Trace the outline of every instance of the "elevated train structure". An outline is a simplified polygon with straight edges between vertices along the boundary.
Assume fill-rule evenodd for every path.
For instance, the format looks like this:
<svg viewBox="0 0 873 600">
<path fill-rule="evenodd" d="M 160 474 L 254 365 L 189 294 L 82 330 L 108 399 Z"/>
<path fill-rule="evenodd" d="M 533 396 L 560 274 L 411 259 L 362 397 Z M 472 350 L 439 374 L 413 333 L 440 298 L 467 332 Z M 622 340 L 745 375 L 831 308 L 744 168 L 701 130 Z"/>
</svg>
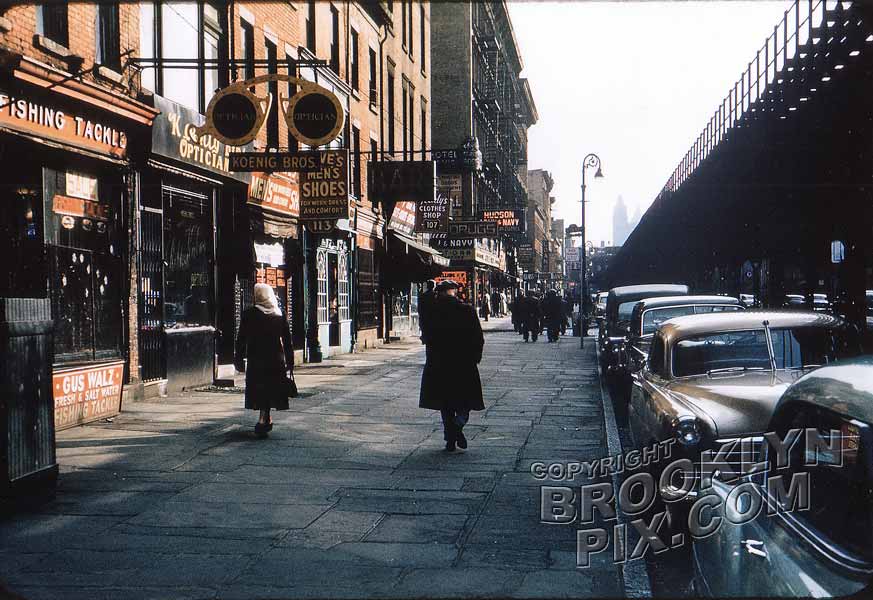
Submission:
<svg viewBox="0 0 873 600">
<path fill-rule="evenodd" d="M 781 307 L 787 294 L 803 294 L 812 309 L 814 294 L 827 294 L 838 311 L 861 328 L 868 328 L 866 290 L 873 290 L 873 3 L 814 0 L 798 0 L 791 5 L 694 142 L 610 266 L 607 279 L 610 286 L 663 282 L 686 283 L 697 293 L 755 294 L 763 306 Z"/>
</svg>

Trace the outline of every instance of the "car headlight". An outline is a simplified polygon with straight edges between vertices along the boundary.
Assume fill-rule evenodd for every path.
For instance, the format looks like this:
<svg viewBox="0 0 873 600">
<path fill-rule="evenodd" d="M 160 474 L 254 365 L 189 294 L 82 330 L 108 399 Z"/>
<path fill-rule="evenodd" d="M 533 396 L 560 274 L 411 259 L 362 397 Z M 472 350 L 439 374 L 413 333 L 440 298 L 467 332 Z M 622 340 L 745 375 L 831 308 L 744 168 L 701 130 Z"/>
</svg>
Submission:
<svg viewBox="0 0 873 600">
<path fill-rule="evenodd" d="M 683 416 L 673 420 L 673 428 L 674 434 L 681 445 L 688 446 L 696 446 L 701 440 L 701 430 L 697 418 L 690 416 Z"/>
</svg>

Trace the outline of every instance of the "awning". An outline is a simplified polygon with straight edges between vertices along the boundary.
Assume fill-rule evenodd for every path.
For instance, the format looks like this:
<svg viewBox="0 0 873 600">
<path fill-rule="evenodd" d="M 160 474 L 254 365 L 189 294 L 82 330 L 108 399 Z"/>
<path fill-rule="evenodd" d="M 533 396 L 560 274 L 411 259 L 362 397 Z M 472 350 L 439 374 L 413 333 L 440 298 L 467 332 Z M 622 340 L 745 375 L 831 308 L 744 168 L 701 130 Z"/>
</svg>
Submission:
<svg viewBox="0 0 873 600">
<path fill-rule="evenodd" d="M 405 234 L 389 229 L 387 254 L 383 256 L 383 261 L 381 271 L 382 283 L 385 288 L 400 290 L 406 288 L 410 283 L 427 281 L 440 274 L 449 265 L 449 260 L 434 249 Z"/>
<path fill-rule="evenodd" d="M 427 254 L 432 262 L 437 265 L 446 267 L 450 265 L 450 260 L 441 254 L 435 249 L 420 242 L 416 239 L 403 233 L 389 229 L 389 234 L 408 247 L 414 249 L 415 251 Z"/>
</svg>

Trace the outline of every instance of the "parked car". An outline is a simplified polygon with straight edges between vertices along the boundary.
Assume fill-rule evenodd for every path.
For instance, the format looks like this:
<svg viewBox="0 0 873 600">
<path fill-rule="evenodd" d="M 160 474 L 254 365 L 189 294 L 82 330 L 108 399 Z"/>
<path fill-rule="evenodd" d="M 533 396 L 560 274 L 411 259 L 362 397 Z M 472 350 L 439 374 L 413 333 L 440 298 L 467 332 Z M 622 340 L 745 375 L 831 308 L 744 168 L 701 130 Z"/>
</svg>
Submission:
<svg viewBox="0 0 873 600">
<path fill-rule="evenodd" d="M 673 438 L 677 439 L 675 458 L 697 458 L 702 450 L 715 448 L 719 439 L 755 434 L 764 430 L 782 393 L 806 371 L 839 359 L 860 355 L 860 345 L 853 329 L 839 318 L 812 312 L 774 311 L 737 311 L 677 317 L 661 324 L 654 334 L 646 365 L 632 376 L 632 387 L 628 418 L 634 446 L 638 448 Z M 681 502 L 668 506 L 675 515 L 686 508 Z M 675 491 L 665 487 L 661 496 L 668 497 Z M 653 470 L 658 477 L 660 472 L 657 466 Z M 681 522 L 680 516 L 670 520 Z"/>
<path fill-rule="evenodd" d="M 743 306 L 737 298 L 727 296 L 690 295 L 686 296 L 672 296 L 648 298 L 637 303 L 631 315 L 629 332 L 616 366 L 615 371 L 619 376 L 626 377 L 643 367 L 647 358 L 652 337 L 659 325 L 668 320 L 682 316 L 743 310 Z"/>
<path fill-rule="evenodd" d="M 725 519 L 713 534 L 693 542 L 694 584 L 696 594 L 720 597 L 845 597 L 858 593 L 873 582 L 873 400 L 873 356 L 816 369 L 795 382 L 780 399 L 768 429 L 784 440 L 788 430 L 795 428 L 815 428 L 825 435 L 831 430 L 840 431 L 840 456 L 815 450 L 810 461 L 810 449 L 803 439 L 798 439 L 789 452 L 787 468 L 776 468 L 774 452 L 760 453 L 768 466 L 767 472 L 730 483 L 714 478 L 707 493 L 718 497 L 710 517 L 719 518 L 743 508 L 731 492 L 740 483 L 763 500 L 763 505 L 783 509 L 772 516 L 765 507 L 752 521 L 736 525 Z M 770 494 L 765 482 L 772 477 L 780 478 L 787 491 L 793 474 L 809 474 L 809 509 L 792 510 Z"/>
<path fill-rule="evenodd" d="M 621 353 L 629 331 L 631 314 L 636 303 L 647 298 L 663 296 L 681 296 L 688 295 L 689 290 L 687 285 L 661 284 L 651 284 L 617 287 L 609 290 L 604 318 L 601 320 L 598 339 L 601 363 L 605 371 L 611 372 Z"/>
<path fill-rule="evenodd" d="M 594 309 L 594 317 L 600 317 L 605 314 L 606 306 L 607 302 L 608 292 L 600 292 L 596 294 L 596 299 Z"/>
</svg>

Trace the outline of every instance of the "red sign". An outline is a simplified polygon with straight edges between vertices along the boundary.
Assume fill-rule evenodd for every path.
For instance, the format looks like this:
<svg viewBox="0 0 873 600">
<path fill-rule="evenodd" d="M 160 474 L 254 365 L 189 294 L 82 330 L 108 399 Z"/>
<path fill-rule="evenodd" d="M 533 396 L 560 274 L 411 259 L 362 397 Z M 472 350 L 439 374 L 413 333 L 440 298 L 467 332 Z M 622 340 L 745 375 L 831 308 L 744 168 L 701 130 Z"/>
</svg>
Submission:
<svg viewBox="0 0 873 600">
<path fill-rule="evenodd" d="M 414 234 L 416 218 L 416 208 L 414 202 L 404 201 L 402 202 L 397 202 L 393 211 L 389 223 L 389 227 L 404 234 L 410 235 Z"/>
<path fill-rule="evenodd" d="M 100 220 L 107 220 L 111 217 L 108 213 L 108 207 L 93 201 L 61 195 L 55 195 L 53 198 L 53 212 L 57 214 L 83 217 Z"/>
<path fill-rule="evenodd" d="M 120 410 L 122 390 L 123 362 L 95 366 L 62 370 L 53 373 L 53 390 L 55 422 L 56 430 L 60 430 L 118 414 Z"/>
<path fill-rule="evenodd" d="M 16 97 L 0 91 L 0 126 L 59 141 L 98 152 L 104 154 L 122 158 L 126 156 L 128 139 L 125 132 L 100 121 L 95 121 L 76 115 L 66 113 L 59 108 L 42 104 L 25 97 Z"/>
<path fill-rule="evenodd" d="M 298 217 L 300 212 L 300 198 L 299 173 L 252 173 L 248 196 L 248 203 L 286 215 Z"/>
</svg>

